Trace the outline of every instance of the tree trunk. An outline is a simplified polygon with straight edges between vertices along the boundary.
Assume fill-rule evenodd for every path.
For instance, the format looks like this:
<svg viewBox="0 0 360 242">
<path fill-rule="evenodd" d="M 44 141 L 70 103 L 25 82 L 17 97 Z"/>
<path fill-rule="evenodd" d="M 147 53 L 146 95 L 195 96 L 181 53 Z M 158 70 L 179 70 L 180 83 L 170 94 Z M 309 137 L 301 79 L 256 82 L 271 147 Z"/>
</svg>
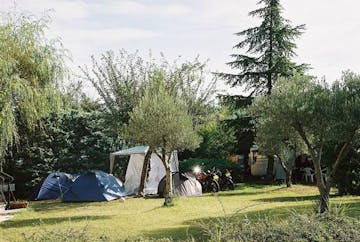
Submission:
<svg viewBox="0 0 360 242">
<path fill-rule="evenodd" d="M 168 165 L 166 168 L 166 182 L 164 196 L 165 200 L 164 202 L 164 206 L 168 206 L 172 204 L 171 189 L 171 173 L 170 168 Z"/>
<path fill-rule="evenodd" d="M 152 148 L 150 146 L 145 156 L 142 170 L 140 184 L 138 192 L 138 195 L 144 196 L 144 190 L 145 182 L 147 175 L 148 169 L 150 162 L 150 160 L 152 152 Z"/>
<path fill-rule="evenodd" d="M 292 170 L 290 169 L 286 169 L 286 184 L 288 188 L 289 186 L 289 189 L 292 185 Z"/>
<path fill-rule="evenodd" d="M 325 189 L 319 189 L 320 193 L 320 205 L 319 203 L 320 209 L 320 213 L 325 213 L 329 212 L 329 200 L 330 186 L 329 187 L 327 185 Z"/>
<path fill-rule="evenodd" d="M 292 167 L 293 169 L 292 165 L 286 165 L 285 162 L 281 159 L 279 155 L 277 155 L 278 159 L 279 159 L 280 163 L 286 174 L 286 183 L 287 187 L 291 187 L 292 185 Z"/>
<path fill-rule="evenodd" d="M 320 209 L 320 213 L 323 213 L 328 212 L 329 208 L 329 192 L 324 182 L 323 175 L 321 169 L 321 162 L 320 164 L 321 158 L 321 151 L 317 158 L 314 151 L 312 149 L 311 154 L 315 170 L 316 183 L 320 194 L 320 199 L 319 203 Z"/>
<path fill-rule="evenodd" d="M 172 204 L 171 189 L 172 179 L 170 167 L 169 162 L 171 154 L 169 154 L 168 159 L 167 161 L 166 156 L 166 152 L 164 148 L 162 148 L 161 153 L 161 155 L 160 155 L 156 152 L 157 156 L 158 155 L 162 162 L 164 166 L 166 173 L 165 187 L 164 194 L 165 201 L 164 202 L 164 206 L 171 206 Z M 166 143 L 164 139 L 164 147 Z"/>
</svg>

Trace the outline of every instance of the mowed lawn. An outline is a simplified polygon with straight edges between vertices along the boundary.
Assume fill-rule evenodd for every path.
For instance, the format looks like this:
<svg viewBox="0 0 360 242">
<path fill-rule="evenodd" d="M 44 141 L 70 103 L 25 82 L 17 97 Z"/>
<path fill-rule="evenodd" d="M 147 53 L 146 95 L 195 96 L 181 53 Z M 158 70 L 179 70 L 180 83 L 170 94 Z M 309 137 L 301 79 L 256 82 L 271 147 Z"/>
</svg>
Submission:
<svg viewBox="0 0 360 242">
<path fill-rule="evenodd" d="M 15 215 L 12 220 L 0 223 L 0 241 L 21 241 L 23 237 L 22 233 L 29 235 L 36 232 L 48 232 L 70 228 L 81 229 L 85 227 L 92 236 L 106 235 L 112 239 L 141 237 L 146 238 L 156 238 L 171 237 L 175 239 L 183 239 L 190 235 L 196 238 L 205 238 L 197 224 L 202 222 L 236 212 L 240 215 L 246 213 L 248 217 L 256 219 L 264 215 L 271 216 L 276 219 L 289 215 L 294 211 L 303 212 L 310 211 L 314 208 L 318 193 L 316 187 L 312 186 L 295 185 L 289 189 L 282 186 L 261 186 L 237 185 L 236 190 L 221 192 L 216 195 L 208 194 L 198 197 L 175 199 L 175 206 L 169 207 L 162 207 L 163 199 L 153 198 L 130 198 L 123 202 L 118 201 L 89 203 L 63 203 L 56 201 L 32 202 L 29 208 Z M 338 197 L 334 196 L 330 198 L 332 204 L 345 204 L 348 216 L 360 216 L 360 196 L 352 196 Z"/>
</svg>

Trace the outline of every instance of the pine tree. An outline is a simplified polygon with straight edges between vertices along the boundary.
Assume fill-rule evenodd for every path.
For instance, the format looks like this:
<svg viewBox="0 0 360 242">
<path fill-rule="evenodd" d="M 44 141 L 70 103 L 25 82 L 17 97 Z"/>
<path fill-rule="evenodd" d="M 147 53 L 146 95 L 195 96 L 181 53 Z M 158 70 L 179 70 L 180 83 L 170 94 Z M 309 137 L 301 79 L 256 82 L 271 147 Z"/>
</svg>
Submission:
<svg viewBox="0 0 360 242">
<path fill-rule="evenodd" d="M 297 54 L 293 51 L 297 48 L 294 40 L 300 36 L 305 29 L 305 25 L 300 25 L 292 28 L 289 20 L 285 19 L 281 16 L 282 12 L 282 7 L 279 0 L 260 0 L 257 4 L 265 4 L 265 6 L 249 13 L 251 17 L 259 17 L 263 20 L 259 26 L 247 29 L 235 34 L 246 38 L 233 47 L 239 49 L 247 48 L 246 54 L 234 54 L 230 55 L 236 60 L 226 63 L 233 69 L 240 70 L 238 74 L 219 73 L 219 76 L 225 79 L 231 86 L 244 85 L 247 90 L 251 90 L 253 94 L 265 94 L 270 95 L 275 82 L 280 77 L 285 77 L 290 76 L 295 72 L 302 72 L 308 69 L 308 65 L 304 64 L 298 65 L 290 60 Z"/>
</svg>

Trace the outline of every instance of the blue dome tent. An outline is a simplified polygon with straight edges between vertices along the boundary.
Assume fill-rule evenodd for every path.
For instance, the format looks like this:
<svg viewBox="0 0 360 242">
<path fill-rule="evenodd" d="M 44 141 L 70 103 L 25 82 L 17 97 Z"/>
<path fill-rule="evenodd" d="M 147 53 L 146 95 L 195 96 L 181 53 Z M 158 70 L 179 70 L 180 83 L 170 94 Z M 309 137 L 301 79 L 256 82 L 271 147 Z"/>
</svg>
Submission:
<svg viewBox="0 0 360 242">
<path fill-rule="evenodd" d="M 41 187 L 37 196 L 36 200 L 42 200 L 55 199 L 59 198 L 65 193 L 69 190 L 77 176 L 76 175 L 72 175 L 60 172 L 56 172 L 48 175 L 46 179 L 44 181 Z"/>
<path fill-rule="evenodd" d="M 125 196 L 125 190 L 123 184 L 117 179 L 113 176 L 101 171 L 95 170 L 86 172 L 78 177 L 69 190 L 64 194 L 63 199 L 64 202 L 73 202 L 96 201 L 109 201 L 121 198 L 121 197 Z"/>
</svg>

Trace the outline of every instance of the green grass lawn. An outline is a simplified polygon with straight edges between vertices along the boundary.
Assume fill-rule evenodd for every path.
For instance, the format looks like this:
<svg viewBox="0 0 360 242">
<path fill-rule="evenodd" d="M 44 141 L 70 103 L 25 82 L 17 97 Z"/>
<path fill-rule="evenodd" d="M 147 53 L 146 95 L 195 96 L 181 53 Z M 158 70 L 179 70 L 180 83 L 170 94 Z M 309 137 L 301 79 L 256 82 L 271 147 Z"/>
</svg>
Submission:
<svg viewBox="0 0 360 242">
<path fill-rule="evenodd" d="M 221 192 L 216 195 L 208 194 L 198 197 L 175 199 L 175 206 L 169 207 L 162 207 L 163 199 L 151 198 L 146 199 L 138 198 L 131 198 L 122 203 L 118 201 L 95 203 L 61 203 L 57 201 L 32 202 L 29 208 L 16 214 L 13 219 L 0 224 L 0 241 L 19 241 L 23 238 L 22 233 L 30 234 L 40 231 L 53 231 L 57 229 L 75 228 L 80 229 L 86 226 L 89 233 L 95 236 L 106 235 L 112 239 L 137 237 L 154 238 L 171 237 L 175 239 L 185 239 L 189 234 L 197 238 L 203 238 L 198 223 L 233 213 L 237 211 L 239 215 L 244 214 L 251 218 L 257 218 L 265 214 L 276 219 L 289 215 L 292 211 L 303 212 L 310 211 L 314 208 L 318 193 L 316 187 L 296 185 L 289 189 L 282 186 L 253 186 L 237 185 L 236 190 Z M 346 213 L 350 216 L 360 216 L 360 196 L 352 196 L 338 197 L 332 196 L 331 204 L 346 204 Z"/>
</svg>

